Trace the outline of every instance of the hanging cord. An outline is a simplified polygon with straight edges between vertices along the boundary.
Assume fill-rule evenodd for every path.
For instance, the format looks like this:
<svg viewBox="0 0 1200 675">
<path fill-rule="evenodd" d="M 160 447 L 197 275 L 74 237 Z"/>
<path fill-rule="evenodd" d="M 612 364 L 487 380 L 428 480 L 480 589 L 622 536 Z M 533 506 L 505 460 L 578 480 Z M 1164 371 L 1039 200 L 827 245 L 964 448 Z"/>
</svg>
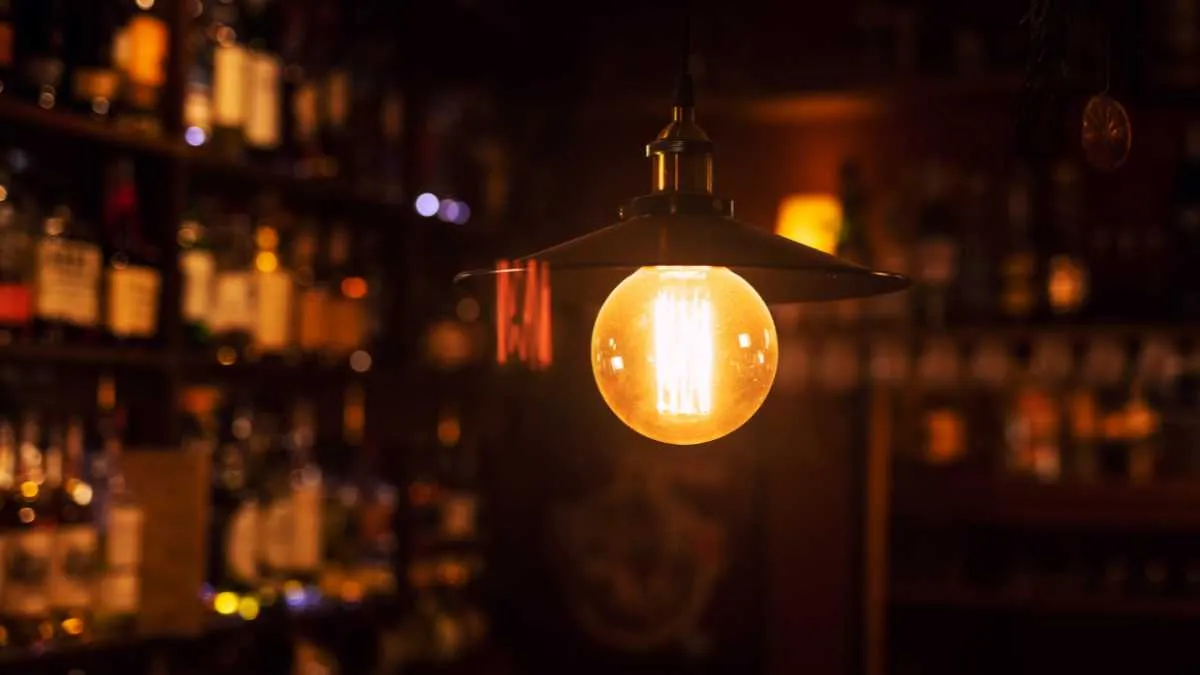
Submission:
<svg viewBox="0 0 1200 675">
<path fill-rule="evenodd" d="M 694 88 L 690 65 L 692 50 L 691 36 L 692 32 L 692 14 L 690 6 L 686 6 L 683 10 L 684 23 L 681 50 L 680 69 L 676 85 L 674 107 L 690 108 L 695 106 L 694 93 Z"/>
</svg>

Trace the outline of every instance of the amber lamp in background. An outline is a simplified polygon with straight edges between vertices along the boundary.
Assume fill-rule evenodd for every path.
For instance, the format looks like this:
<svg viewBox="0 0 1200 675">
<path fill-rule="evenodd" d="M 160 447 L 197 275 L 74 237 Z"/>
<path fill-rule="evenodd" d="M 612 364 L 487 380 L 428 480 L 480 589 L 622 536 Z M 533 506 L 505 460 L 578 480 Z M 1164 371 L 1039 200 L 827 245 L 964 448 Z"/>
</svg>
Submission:
<svg viewBox="0 0 1200 675">
<path fill-rule="evenodd" d="M 685 67 L 679 82 L 670 122 L 646 149 L 651 162 L 652 193 L 634 199 L 621 211 L 619 223 L 489 270 L 462 272 L 457 279 L 492 278 L 500 289 L 512 284 L 514 272 L 551 280 L 554 301 L 601 304 L 592 332 L 591 362 L 596 384 L 607 405 L 623 423 L 646 437 L 668 444 L 691 445 L 716 440 L 738 429 L 760 408 L 774 381 L 778 360 L 778 338 L 767 304 L 855 298 L 899 290 L 908 285 L 905 278 L 842 261 L 818 249 L 822 242 L 800 243 L 733 220 L 733 202 L 713 194 L 713 146 L 705 132 L 696 124 L 691 79 Z M 829 205 L 823 201 L 804 217 L 841 219 L 817 213 Z M 513 312 L 499 311 L 501 324 L 511 320 Z"/>
<path fill-rule="evenodd" d="M 780 205 L 775 231 L 777 235 L 826 253 L 833 254 L 840 238 L 843 219 L 841 204 L 836 196 L 825 194 L 798 194 L 786 197 Z"/>
</svg>

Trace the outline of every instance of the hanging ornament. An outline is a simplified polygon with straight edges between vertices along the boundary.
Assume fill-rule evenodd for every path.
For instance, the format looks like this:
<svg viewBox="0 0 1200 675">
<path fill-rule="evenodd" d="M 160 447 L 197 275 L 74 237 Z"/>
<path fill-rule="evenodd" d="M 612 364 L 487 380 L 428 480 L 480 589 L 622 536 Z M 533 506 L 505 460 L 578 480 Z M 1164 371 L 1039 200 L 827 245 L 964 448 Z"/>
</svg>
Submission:
<svg viewBox="0 0 1200 675">
<path fill-rule="evenodd" d="M 1130 153 L 1132 138 L 1132 130 L 1128 115 L 1123 104 L 1103 93 L 1090 98 L 1083 112 L 1081 142 L 1087 160 L 1093 167 L 1103 170 L 1114 170 L 1124 164 Z"/>
</svg>

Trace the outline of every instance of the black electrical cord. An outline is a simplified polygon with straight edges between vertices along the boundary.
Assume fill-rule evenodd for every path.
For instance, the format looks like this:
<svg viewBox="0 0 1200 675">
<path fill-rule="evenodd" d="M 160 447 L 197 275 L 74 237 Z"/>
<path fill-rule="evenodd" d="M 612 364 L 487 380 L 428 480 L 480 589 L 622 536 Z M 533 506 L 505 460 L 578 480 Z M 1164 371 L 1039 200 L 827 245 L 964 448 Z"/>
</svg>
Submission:
<svg viewBox="0 0 1200 675">
<path fill-rule="evenodd" d="M 692 52 L 692 14 L 690 3 L 683 8 L 683 31 L 681 47 L 680 69 L 677 81 L 673 106 L 677 107 L 688 108 L 694 107 L 695 103 L 694 94 L 694 86 L 690 68 L 690 64 Z"/>
</svg>

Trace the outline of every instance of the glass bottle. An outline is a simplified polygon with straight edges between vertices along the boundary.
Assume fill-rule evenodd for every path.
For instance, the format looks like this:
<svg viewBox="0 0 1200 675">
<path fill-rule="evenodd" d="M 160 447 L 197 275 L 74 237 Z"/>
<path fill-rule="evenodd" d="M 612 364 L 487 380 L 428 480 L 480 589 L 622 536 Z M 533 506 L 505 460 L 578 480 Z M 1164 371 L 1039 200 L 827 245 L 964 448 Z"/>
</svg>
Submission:
<svg viewBox="0 0 1200 675">
<path fill-rule="evenodd" d="M 1089 269 L 1083 254 L 1082 210 L 1083 204 L 1080 171 L 1073 161 L 1063 159 L 1054 166 L 1052 175 L 1053 205 L 1052 246 L 1046 269 L 1046 302 L 1052 314 L 1062 320 L 1080 316 L 1085 310 L 1089 295 Z"/>
<path fill-rule="evenodd" d="M 327 316 L 330 295 L 329 279 L 326 265 L 318 266 L 318 250 L 318 232 L 315 224 L 310 220 L 305 220 L 291 241 L 291 257 L 295 276 L 297 305 L 295 335 L 299 349 L 306 357 L 318 354 L 326 348 Z"/>
<path fill-rule="evenodd" d="M 121 158 L 111 166 L 105 206 L 106 229 L 109 236 L 108 249 L 106 315 L 108 332 L 119 342 L 144 342 L 152 340 L 158 331 L 159 304 L 162 280 L 157 265 L 157 250 L 146 241 L 143 235 L 133 161 Z"/>
<path fill-rule="evenodd" d="M 93 337 L 101 324 L 100 291 L 103 263 L 103 255 L 92 228 L 60 199 L 43 217 L 41 235 L 35 246 L 35 284 L 34 307 L 35 321 L 42 340 L 51 343 L 87 340 Z"/>
<path fill-rule="evenodd" d="M 212 54 L 212 102 L 211 106 L 212 140 L 216 151 L 226 156 L 236 158 L 241 156 L 244 150 L 243 126 L 246 116 L 246 51 L 242 42 L 240 14 L 240 3 L 236 0 L 210 0 L 212 14 L 208 33 L 210 44 L 208 48 Z"/>
<path fill-rule="evenodd" d="M 1037 276 L 1037 265 L 1036 250 L 1030 238 L 1031 190 L 1028 172 L 1019 168 L 1011 179 L 1008 190 L 1007 208 L 1008 222 L 1008 238 L 1000 264 L 1000 302 L 1001 314 L 1008 320 L 1022 322 L 1030 318 L 1035 310 L 1038 296 L 1036 280 Z"/>
<path fill-rule="evenodd" d="M 53 639 L 55 632 L 50 613 L 49 583 L 52 566 L 54 535 L 53 518 L 49 508 L 48 492 L 45 488 L 46 473 L 39 441 L 42 434 L 36 415 L 28 414 L 23 422 L 17 460 L 17 488 L 14 500 L 8 505 L 5 523 L 7 532 L 4 559 L 5 582 L 3 590 L 4 622 L 8 629 L 11 643 L 22 646 L 43 645 Z"/>
<path fill-rule="evenodd" d="M 257 250 L 254 261 L 257 307 L 254 336 L 255 351 L 260 354 L 278 354 L 288 350 L 292 343 L 292 319 L 294 291 L 292 275 L 286 266 L 286 259 L 280 254 L 281 216 L 277 203 L 272 198 L 263 198 L 254 237 Z"/>
<path fill-rule="evenodd" d="M 209 583 L 217 594 L 215 604 L 218 613 L 231 614 L 236 613 L 239 595 L 257 592 L 259 583 L 258 538 L 259 513 L 257 500 L 251 489 L 251 463 L 250 446 L 254 432 L 254 409 L 244 401 L 235 401 L 226 406 L 222 416 L 218 447 L 214 456 L 212 508 L 212 532 L 210 540 Z"/>
<path fill-rule="evenodd" d="M 97 631 L 102 636 L 128 636 L 134 634 L 141 605 L 141 570 L 145 513 L 128 486 L 123 470 L 123 441 L 118 429 L 114 429 L 102 439 L 106 465 L 106 501 L 103 525 L 103 570 L 99 585 L 95 616 Z"/>
<path fill-rule="evenodd" d="M 190 66 L 187 78 L 183 111 L 184 140 L 189 146 L 200 147 L 208 143 L 212 134 L 212 124 L 215 33 L 220 27 L 213 17 L 218 13 L 213 9 L 219 3 L 206 0 L 185 0 L 187 13 L 191 20 L 187 36 L 187 52 L 190 56 Z"/>
<path fill-rule="evenodd" d="M 69 641 L 84 641 L 90 638 L 93 630 L 93 594 L 99 554 L 97 525 L 92 500 L 94 491 L 84 476 L 84 427 L 81 419 L 73 416 L 68 422 L 62 447 L 57 447 L 58 431 L 52 433 L 57 440 L 47 447 L 48 467 L 47 484 L 57 495 L 57 528 L 55 532 L 51 581 L 51 602 L 60 636 Z M 55 455 L 65 452 L 65 457 Z"/>
<path fill-rule="evenodd" d="M 949 310 L 949 291 L 958 273 L 959 244 L 954 231 L 953 215 L 949 199 L 952 177 L 945 167 L 932 163 L 925 168 L 923 179 L 923 199 L 917 219 L 917 279 L 921 286 L 919 290 L 924 322 L 936 329 L 945 327 Z"/>
<path fill-rule="evenodd" d="M 332 286 L 327 306 L 326 324 L 327 328 L 327 356 L 331 359 L 341 359 L 362 346 L 365 327 L 366 300 L 369 290 L 366 279 L 359 275 L 353 266 L 352 253 L 352 238 L 349 230 L 344 223 L 336 223 L 331 230 L 328 244 Z"/>
<path fill-rule="evenodd" d="M 194 348 L 203 348 L 210 344 L 212 337 L 211 317 L 216 270 L 216 262 L 205 222 L 212 213 L 193 204 L 183 216 L 176 238 L 179 249 L 179 265 L 182 288 L 181 293 L 180 308 L 187 343 Z"/>
<path fill-rule="evenodd" d="M 16 49 L 20 72 L 19 80 L 22 98 L 48 111 L 57 105 L 65 67 L 63 55 L 63 4 L 61 0 L 16 0 L 17 18 Z"/>
<path fill-rule="evenodd" d="M 235 362 L 240 355 L 245 354 L 252 343 L 257 321 L 257 305 L 255 277 L 253 269 L 254 245 L 249 217 L 242 213 L 225 214 L 218 228 L 213 231 L 216 270 L 213 302 L 210 323 L 218 353 L 218 360 L 225 365 Z"/>
<path fill-rule="evenodd" d="M 72 19 L 67 25 L 67 47 L 70 52 L 70 108 L 76 113 L 100 121 L 108 121 L 115 109 L 121 82 L 120 74 L 113 64 L 114 52 L 114 37 L 117 33 L 119 19 L 116 4 L 108 0 L 83 3 L 73 10 Z"/>
<path fill-rule="evenodd" d="M 245 76 L 247 80 L 243 133 L 248 150 L 262 158 L 270 158 L 281 143 L 282 62 L 278 54 L 279 22 L 278 3 L 270 0 L 243 0 L 243 25 L 246 46 L 245 57 Z"/>
<path fill-rule="evenodd" d="M 299 400 L 294 406 L 288 444 L 291 455 L 291 473 L 290 477 L 292 508 L 292 541 L 291 579 L 305 587 L 317 583 L 322 561 L 322 543 L 323 521 L 322 515 L 323 489 L 321 469 L 314 461 L 316 410 L 309 400 Z M 292 603 L 292 597 L 290 593 L 287 600 Z"/>
<path fill-rule="evenodd" d="M 13 153 L 3 153 L 4 162 L 0 167 L 0 342 L 8 343 L 29 338 L 32 324 L 33 265 L 31 223 L 35 216 L 32 201 L 25 193 L 23 184 L 18 186 L 12 160 Z"/>
<path fill-rule="evenodd" d="M 158 134 L 161 130 L 161 107 L 163 90 L 166 80 L 166 67 L 171 35 L 162 14 L 166 2 L 148 2 L 144 0 L 125 0 L 128 18 L 117 39 L 117 63 L 122 72 L 122 103 L 118 118 L 123 127 L 149 134 Z"/>
</svg>

